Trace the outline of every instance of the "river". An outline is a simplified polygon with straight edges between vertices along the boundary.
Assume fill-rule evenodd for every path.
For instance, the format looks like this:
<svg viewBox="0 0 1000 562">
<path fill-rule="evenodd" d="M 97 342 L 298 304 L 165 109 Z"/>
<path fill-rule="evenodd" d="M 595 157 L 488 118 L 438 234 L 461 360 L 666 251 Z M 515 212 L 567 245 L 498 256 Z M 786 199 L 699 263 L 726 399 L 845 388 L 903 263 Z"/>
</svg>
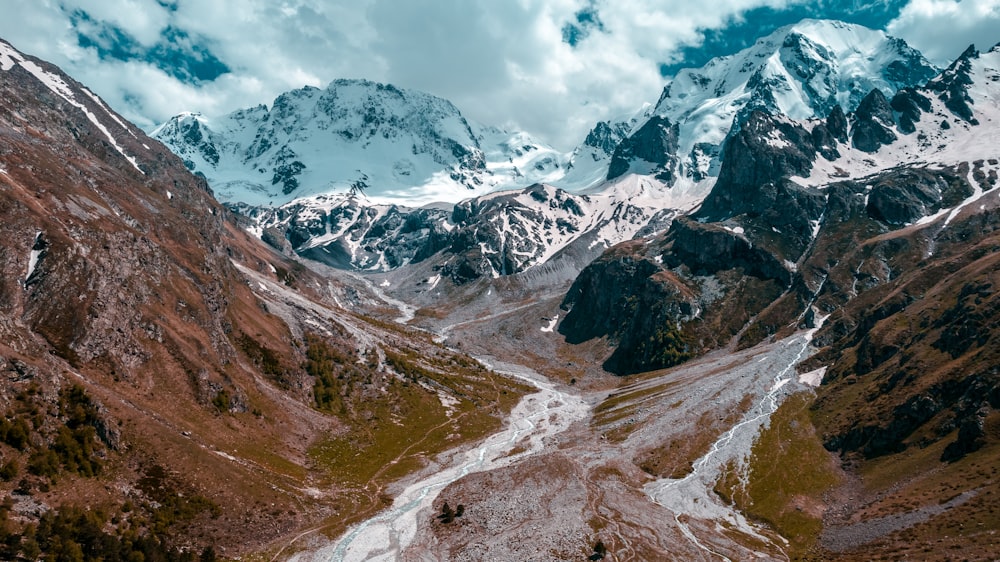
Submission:
<svg viewBox="0 0 1000 562">
<path fill-rule="evenodd" d="M 523 366 L 505 363 L 490 357 L 484 357 L 479 360 L 496 372 L 524 380 L 536 388 L 537 392 L 524 397 L 513 410 L 505 427 L 459 457 L 458 461 L 437 472 L 410 484 L 395 499 L 391 508 L 353 527 L 338 540 L 318 550 L 294 554 L 289 560 L 301 562 L 349 562 L 365 560 L 382 561 L 398 560 L 417 532 L 419 512 L 429 508 L 441 490 L 451 483 L 471 473 L 500 468 L 543 449 L 546 440 L 568 429 L 573 422 L 588 418 L 591 408 L 578 396 L 564 392 L 536 372 Z M 519 447 L 517 454 L 511 455 L 515 447 Z"/>
</svg>

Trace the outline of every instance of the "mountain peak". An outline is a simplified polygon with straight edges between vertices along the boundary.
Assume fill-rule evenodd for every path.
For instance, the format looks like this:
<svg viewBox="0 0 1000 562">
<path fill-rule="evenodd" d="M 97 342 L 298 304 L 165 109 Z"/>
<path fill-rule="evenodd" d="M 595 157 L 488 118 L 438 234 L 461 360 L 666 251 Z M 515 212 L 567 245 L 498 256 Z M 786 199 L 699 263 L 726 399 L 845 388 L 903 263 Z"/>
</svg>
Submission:
<svg viewBox="0 0 1000 562">
<path fill-rule="evenodd" d="M 734 127 L 738 127 L 755 110 L 759 109 L 798 120 L 826 117 L 837 104 L 851 112 L 871 90 L 877 89 L 888 95 L 903 87 L 922 84 L 938 71 L 918 52 L 903 41 L 860 25 L 831 20 L 807 20 L 781 28 L 734 55 L 713 59 L 701 68 L 680 70 L 664 91 L 653 113 L 669 118 L 680 125 L 679 153 L 687 176 L 707 177 L 716 165 L 715 159 L 702 157 L 709 146 L 719 148 Z"/>
<path fill-rule="evenodd" d="M 222 200 L 257 205 L 282 205 L 294 199 L 327 193 L 362 191 L 376 199 L 402 201 L 415 205 L 436 201 L 453 202 L 503 186 L 517 187 L 562 176 L 566 157 L 523 133 L 482 126 L 468 121 L 450 101 L 427 93 L 363 79 L 336 79 L 323 88 L 308 86 L 277 95 L 270 108 L 260 105 L 210 119 L 195 113 L 178 114 L 152 134 L 181 156 L 192 171 L 205 175 Z"/>
</svg>

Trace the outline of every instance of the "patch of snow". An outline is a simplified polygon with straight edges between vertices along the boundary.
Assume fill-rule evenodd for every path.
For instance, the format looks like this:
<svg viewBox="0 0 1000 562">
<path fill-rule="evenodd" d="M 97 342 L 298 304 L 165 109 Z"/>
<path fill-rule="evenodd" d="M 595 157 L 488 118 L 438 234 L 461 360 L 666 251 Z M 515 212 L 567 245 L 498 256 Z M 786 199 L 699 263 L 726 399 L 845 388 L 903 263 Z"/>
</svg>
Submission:
<svg viewBox="0 0 1000 562">
<path fill-rule="evenodd" d="M 269 263 L 268 264 L 269 268 L 272 274 L 277 274 L 277 270 L 273 264 Z"/>
<path fill-rule="evenodd" d="M 115 115 L 105 103 L 95 94 L 87 88 L 83 86 L 82 90 L 96 105 L 104 110 L 109 117 L 123 129 L 135 138 L 138 138 L 129 126 Z M 144 147 L 148 149 L 147 145 L 143 144 Z"/>
<path fill-rule="evenodd" d="M 827 370 L 827 366 L 824 366 L 814 370 L 800 375 L 798 381 L 802 384 L 813 387 L 819 387 Z"/>
<path fill-rule="evenodd" d="M 5 71 L 11 70 L 20 59 L 20 58 L 16 50 L 14 50 L 12 46 L 0 40 L 0 70 Z"/>
<path fill-rule="evenodd" d="M 43 250 L 35 249 L 42 234 L 42 232 L 37 232 L 32 245 L 33 249 L 30 251 L 27 272 L 25 278 L 25 284 L 30 279 L 36 268 L 42 251 Z"/>
<path fill-rule="evenodd" d="M 172 200 L 173 198 L 173 194 L 168 190 L 166 193 L 168 200 Z"/>
<path fill-rule="evenodd" d="M 390 280 L 386 279 L 380 284 L 381 287 L 385 287 L 387 288 L 391 286 Z"/>
<path fill-rule="evenodd" d="M 239 460 L 235 457 L 229 454 L 222 451 L 217 450 L 213 451 L 213 452 L 219 456 L 231 461 L 235 462 L 239 462 Z"/>
<path fill-rule="evenodd" d="M 559 319 L 559 315 L 558 314 L 551 318 L 548 325 L 541 328 L 540 327 L 540 331 L 543 332 L 549 333 L 553 332 L 557 324 Z"/>
<path fill-rule="evenodd" d="M 426 280 L 426 282 L 431 285 L 427 290 L 433 290 L 438 285 L 442 278 L 441 274 L 438 274 Z"/>
<path fill-rule="evenodd" d="M 445 410 L 448 417 L 451 417 L 455 411 L 455 407 L 459 405 L 460 401 L 454 397 L 442 391 L 438 390 L 436 393 L 442 406 Z"/>
<path fill-rule="evenodd" d="M 771 393 L 775 392 L 784 386 L 792 380 L 791 378 L 787 378 L 776 381 L 769 391 Z"/>
</svg>

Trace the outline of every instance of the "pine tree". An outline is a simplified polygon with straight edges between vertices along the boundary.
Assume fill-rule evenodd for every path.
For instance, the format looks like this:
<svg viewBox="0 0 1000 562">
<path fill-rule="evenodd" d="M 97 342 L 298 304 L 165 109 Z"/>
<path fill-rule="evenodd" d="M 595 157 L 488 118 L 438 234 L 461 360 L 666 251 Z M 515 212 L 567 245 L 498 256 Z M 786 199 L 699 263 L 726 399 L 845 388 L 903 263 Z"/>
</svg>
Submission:
<svg viewBox="0 0 1000 562">
<path fill-rule="evenodd" d="M 455 513 L 446 501 L 442 508 L 442 512 L 440 518 L 443 523 L 451 523 L 454 519 Z"/>
</svg>

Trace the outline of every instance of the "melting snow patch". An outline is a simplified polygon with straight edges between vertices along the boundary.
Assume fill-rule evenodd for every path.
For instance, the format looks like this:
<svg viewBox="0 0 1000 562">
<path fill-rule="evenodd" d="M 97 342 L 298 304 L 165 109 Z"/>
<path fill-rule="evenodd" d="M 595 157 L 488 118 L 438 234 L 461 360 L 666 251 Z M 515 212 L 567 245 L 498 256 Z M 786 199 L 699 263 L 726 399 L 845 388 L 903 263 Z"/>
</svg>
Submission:
<svg viewBox="0 0 1000 562">
<path fill-rule="evenodd" d="M 259 225 L 252 225 L 248 227 L 245 230 L 253 236 L 259 239 L 263 236 L 263 227 Z"/>
<path fill-rule="evenodd" d="M 550 333 L 553 332 L 559 318 L 559 314 L 549 320 L 548 326 L 543 327 L 540 329 L 542 332 L 546 332 Z"/>
<path fill-rule="evenodd" d="M 269 268 L 272 274 L 277 274 L 277 269 L 270 263 L 268 263 Z"/>
<path fill-rule="evenodd" d="M 447 414 L 449 417 L 453 414 L 455 410 L 455 406 L 459 405 L 459 400 L 452 396 L 445 393 L 441 391 L 437 391 L 437 395 L 442 405 L 445 409 Z"/>
<path fill-rule="evenodd" d="M 39 244 L 42 232 L 37 232 L 33 242 L 32 249 L 29 256 L 29 261 L 25 280 L 25 284 L 29 280 L 34 272 L 43 251 Z"/>
<path fill-rule="evenodd" d="M 427 279 L 427 283 L 431 284 L 428 290 L 432 290 L 437 286 L 441 279 L 442 278 L 440 274 L 439 274 Z"/>
<path fill-rule="evenodd" d="M 821 384 L 826 371 L 828 367 L 824 366 L 818 369 L 799 375 L 799 382 L 812 387 L 819 387 Z"/>
<path fill-rule="evenodd" d="M 235 457 L 222 451 L 214 451 L 215 453 L 216 454 L 222 457 L 234 462 L 238 462 L 238 459 Z"/>
<path fill-rule="evenodd" d="M 387 279 L 386 279 L 379 285 L 382 287 L 390 287 L 391 285 L 390 281 Z"/>
<path fill-rule="evenodd" d="M 170 191 L 166 191 L 166 193 L 168 200 L 172 200 L 173 196 L 173 195 Z"/>
<path fill-rule="evenodd" d="M 773 386 L 768 392 L 773 393 L 780 389 L 792 380 L 791 378 L 786 378 L 788 379 L 783 379 L 776 382 Z"/>
<path fill-rule="evenodd" d="M 6 43 L 0 42 L 0 70 L 7 71 L 13 68 L 19 58 L 16 52 L 8 45 Z"/>
</svg>

